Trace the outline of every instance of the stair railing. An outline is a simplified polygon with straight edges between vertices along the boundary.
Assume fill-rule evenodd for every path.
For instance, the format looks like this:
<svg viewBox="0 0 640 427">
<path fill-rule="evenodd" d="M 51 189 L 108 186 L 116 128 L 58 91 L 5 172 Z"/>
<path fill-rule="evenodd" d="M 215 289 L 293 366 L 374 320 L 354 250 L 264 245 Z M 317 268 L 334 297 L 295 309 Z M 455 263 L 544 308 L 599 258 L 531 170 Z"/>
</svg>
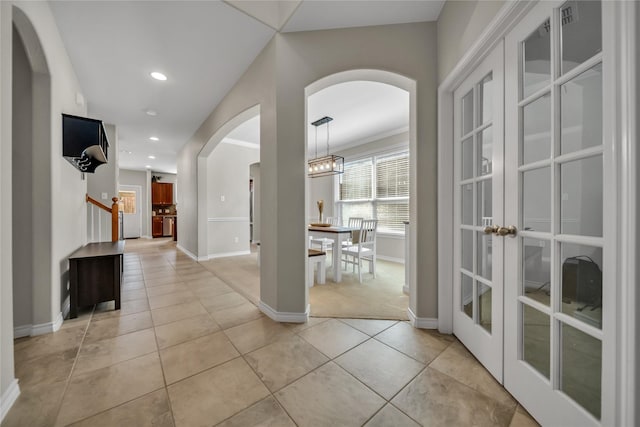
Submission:
<svg viewBox="0 0 640 427">
<path fill-rule="evenodd" d="M 111 241 L 115 242 L 119 240 L 119 211 L 118 198 L 113 196 L 112 200 L 112 204 L 111 208 L 92 198 L 86 193 L 86 202 L 87 202 L 111 214 Z"/>
</svg>

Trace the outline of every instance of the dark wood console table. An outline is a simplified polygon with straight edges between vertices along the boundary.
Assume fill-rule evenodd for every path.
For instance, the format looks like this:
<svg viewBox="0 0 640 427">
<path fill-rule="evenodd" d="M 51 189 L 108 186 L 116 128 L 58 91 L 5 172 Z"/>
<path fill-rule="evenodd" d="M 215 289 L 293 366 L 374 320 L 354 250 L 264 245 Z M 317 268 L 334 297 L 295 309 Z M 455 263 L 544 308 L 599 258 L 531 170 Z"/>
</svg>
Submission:
<svg viewBox="0 0 640 427">
<path fill-rule="evenodd" d="M 70 318 L 77 318 L 78 307 L 88 306 L 107 301 L 115 300 L 115 309 L 119 311 L 121 302 L 121 280 L 123 269 L 123 257 L 125 241 L 90 243 L 79 249 L 69 257 L 70 285 Z"/>
</svg>

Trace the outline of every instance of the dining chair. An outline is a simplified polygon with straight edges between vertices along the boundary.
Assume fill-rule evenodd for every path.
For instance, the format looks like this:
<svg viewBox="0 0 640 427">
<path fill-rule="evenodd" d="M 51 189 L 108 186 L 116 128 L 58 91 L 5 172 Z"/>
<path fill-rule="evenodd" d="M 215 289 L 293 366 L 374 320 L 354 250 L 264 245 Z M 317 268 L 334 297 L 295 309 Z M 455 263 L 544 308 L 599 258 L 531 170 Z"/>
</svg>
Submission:
<svg viewBox="0 0 640 427">
<path fill-rule="evenodd" d="M 343 248 L 351 245 L 357 242 L 361 227 L 364 219 L 360 217 L 350 217 L 347 224 L 347 227 L 353 229 L 350 237 L 346 240 L 342 242 Z"/>
<path fill-rule="evenodd" d="M 354 269 L 358 267 L 358 278 L 360 283 L 362 283 L 362 260 L 369 261 L 369 272 L 372 273 L 374 278 L 376 277 L 376 237 L 378 220 L 363 220 L 360 229 L 358 237 L 358 241 L 342 249 L 342 262 L 345 262 L 345 268 L 347 264 L 352 264 Z"/>
</svg>

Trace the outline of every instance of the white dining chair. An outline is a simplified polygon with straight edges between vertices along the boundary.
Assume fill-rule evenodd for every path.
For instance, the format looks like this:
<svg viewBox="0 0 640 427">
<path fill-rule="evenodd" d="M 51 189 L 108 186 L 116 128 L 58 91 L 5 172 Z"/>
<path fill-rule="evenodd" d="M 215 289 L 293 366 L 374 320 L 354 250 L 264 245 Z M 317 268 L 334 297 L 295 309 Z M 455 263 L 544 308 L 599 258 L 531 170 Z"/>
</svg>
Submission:
<svg viewBox="0 0 640 427">
<path fill-rule="evenodd" d="M 364 219 L 360 217 L 350 217 L 347 224 L 347 227 L 353 229 L 350 237 L 346 240 L 342 242 L 343 248 L 350 246 L 355 243 L 356 243 L 358 239 L 358 235 Z"/>
<path fill-rule="evenodd" d="M 362 283 L 362 260 L 369 261 L 369 272 L 372 273 L 374 278 L 376 277 L 376 237 L 378 220 L 363 220 L 359 232 L 357 242 L 355 238 L 352 244 L 342 249 L 342 262 L 345 262 L 345 267 L 349 264 L 353 264 L 353 269 L 358 268 L 358 278 L 360 283 Z"/>
</svg>

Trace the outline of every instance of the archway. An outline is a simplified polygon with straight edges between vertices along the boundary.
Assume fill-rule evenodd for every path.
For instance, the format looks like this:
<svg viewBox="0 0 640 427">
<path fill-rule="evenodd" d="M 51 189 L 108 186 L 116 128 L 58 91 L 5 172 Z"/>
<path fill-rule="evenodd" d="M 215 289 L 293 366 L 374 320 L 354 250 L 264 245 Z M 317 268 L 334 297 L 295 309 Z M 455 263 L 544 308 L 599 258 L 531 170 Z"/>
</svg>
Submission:
<svg viewBox="0 0 640 427">
<path fill-rule="evenodd" d="M 388 85 L 408 93 L 409 104 L 407 137 L 408 141 L 409 165 L 409 222 L 415 224 L 417 216 L 416 171 L 416 155 L 417 137 L 416 114 L 417 93 L 415 81 L 398 74 L 380 70 L 363 69 L 361 70 L 351 70 L 330 75 L 316 81 L 305 88 L 305 123 L 309 123 L 319 117 L 309 117 L 309 99 L 315 94 L 333 86 L 351 82 L 368 82 Z M 416 227 L 409 227 L 406 237 L 407 243 L 404 255 L 406 266 L 405 292 L 409 294 L 409 307 L 406 313 L 411 320 L 415 322 L 415 310 L 414 305 L 416 298 Z M 318 212 L 313 212 L 309 199 L 310 189 L 310 182 L 308 178 L 305 189 L 307 204 L 307 217 L 312 217 Z M 309 140 L 313 141 L 314 136 L 309 134 L 309 128 L 305 125 L 305 140 L 308 146 Z M 334 189 L 334 194 L 338 191 Z"/>
<path fill-rule="evenodd" d="M 258 260 L 259 224 L 260 216 L 255 211 L 255 207 L 260 205 L 259 196 L 254 189 L 259 188 L 260 134 L 260 106 L 256 105 L 240 113 L 220 127 L 198 154 L 198 261 L 254 304 L 258 306 L 260 298 L 260 266 Z"/>
<path fill-rule="evenodd" d="M 51 79 L 43 48 L 33 26 L 25 14 L 15 5 L 12 9 L 13 20 L 12 73 L 12 143 L 13 147 L 12 170 L 13 283 L 14 321 L 14 336 L 36 335 L 53 331 L 52 316 L 52 285 L 51 242 L 52 235 L 51 208 L 52 195 L 50 187 L 51 167 L 50 141 L 51 137 Z"/>
</svg>

